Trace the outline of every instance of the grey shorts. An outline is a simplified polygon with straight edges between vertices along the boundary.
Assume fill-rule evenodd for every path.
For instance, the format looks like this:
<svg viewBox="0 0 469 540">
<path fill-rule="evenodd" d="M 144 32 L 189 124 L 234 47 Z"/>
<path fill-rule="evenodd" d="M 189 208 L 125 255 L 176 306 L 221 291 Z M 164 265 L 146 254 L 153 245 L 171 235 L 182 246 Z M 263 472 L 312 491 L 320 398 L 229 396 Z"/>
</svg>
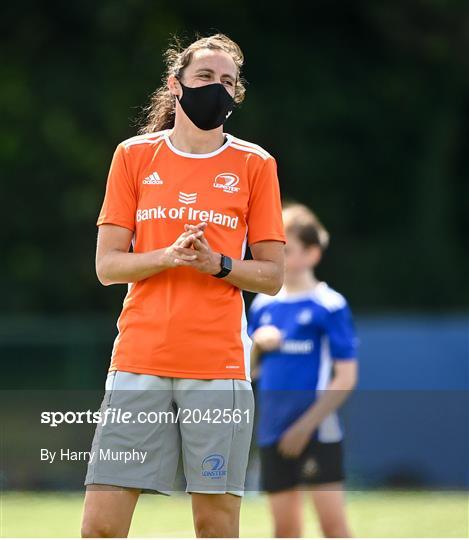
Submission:
<svg viewBox="0 0 469 540">
<path fill-rule="evenodd" d="M 99 484 L 140 489 L 144 492 L 170 494 L 175 491 L 174 487 L 181 453 L 187 492 L 216 494 L 229 493 L 242 496 L 251 440 L 254 411 L 254 400 L 250 381 L 227 379 L 205 380 L 172 378 L 118 371 L 108 373 L 105 395 L 100 409 L 101 419 L 97 425 L 92 444 L 85 485 Z"/>
</svg>

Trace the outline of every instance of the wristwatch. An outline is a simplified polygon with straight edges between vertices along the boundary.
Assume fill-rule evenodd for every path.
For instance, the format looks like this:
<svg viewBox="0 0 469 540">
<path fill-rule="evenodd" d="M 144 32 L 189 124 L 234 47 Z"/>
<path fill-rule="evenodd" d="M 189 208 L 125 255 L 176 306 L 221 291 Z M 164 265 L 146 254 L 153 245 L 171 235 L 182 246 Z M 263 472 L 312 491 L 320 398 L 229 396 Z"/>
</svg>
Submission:
<svg viewBox="0 0 469 540">
<path fill-rule="evenodd" d="M 216 274 L 212 274 L 214 278 L 215 277 L 218 278 L 222 278 L 229 274 L 231 272 L 232 268 L 232 261 L 231 257 L 221 254 L 221 271 Z"/>
</svg>

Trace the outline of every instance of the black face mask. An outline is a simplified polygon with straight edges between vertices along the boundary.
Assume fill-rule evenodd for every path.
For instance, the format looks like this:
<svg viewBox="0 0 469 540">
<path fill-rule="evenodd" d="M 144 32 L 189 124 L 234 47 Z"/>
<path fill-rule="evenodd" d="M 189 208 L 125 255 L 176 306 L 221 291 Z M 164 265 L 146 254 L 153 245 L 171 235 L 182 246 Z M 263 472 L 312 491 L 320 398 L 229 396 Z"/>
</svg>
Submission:
<svg viewBox="0 0 469 540">
<path fill-rule="evenodd" d="M 187 87 L 179 81 L 183 89 L 183 94 L 182 98 L 178 98 L 182 108 L 191 121 L 200 129 L 205 130 L 211 130 L 221 126 L 230 115 L 233 109 L 235 104 L 234 100 L 225 88 L 223 84 L 217 83 L 206 85 L 199 87 Z"/>
</svg>

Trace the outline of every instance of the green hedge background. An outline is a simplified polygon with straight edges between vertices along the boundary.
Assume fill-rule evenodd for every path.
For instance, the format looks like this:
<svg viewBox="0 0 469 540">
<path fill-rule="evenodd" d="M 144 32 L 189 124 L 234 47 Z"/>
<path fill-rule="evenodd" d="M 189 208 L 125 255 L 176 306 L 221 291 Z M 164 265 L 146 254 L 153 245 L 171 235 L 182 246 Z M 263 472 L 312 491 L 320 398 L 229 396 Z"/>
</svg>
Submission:
<svg viewBox="0 0 469 540">
<path fill-rule="evenodd" d="M 32 313 L 62 314 L 117 313 L 125 291 L 123 287 L 101 288 L 94 273 L 96 223 L 113 150 L 119 141 L 136 133 L 133 121 L 160 80 L 162 69 L 161 55 L 172 33 L 189 38 L 219 30 L 240 43 L 246 56 L 245 76 L 249 82 L 246 102 L 226 124 L 226 131 L 264 146 L 277 158 L 282 194 L 310 204 L 330 230 L 333 242 L 317 274 L 346 295 L 356 311 L 459 311 L 467 308 L 469 296 L 469 138 L 469 3 L 461 1 L 372 0 L 318 0 L 308 3 L 189 1 L 168 2 L 135 0 L 62 2 L 25 0 L 22 4 L 8 3 L 2 7 L 1 29 L 0 142 L 2 216 L 0 282 L 3 311 L 5 315 Z"/>
</svg>

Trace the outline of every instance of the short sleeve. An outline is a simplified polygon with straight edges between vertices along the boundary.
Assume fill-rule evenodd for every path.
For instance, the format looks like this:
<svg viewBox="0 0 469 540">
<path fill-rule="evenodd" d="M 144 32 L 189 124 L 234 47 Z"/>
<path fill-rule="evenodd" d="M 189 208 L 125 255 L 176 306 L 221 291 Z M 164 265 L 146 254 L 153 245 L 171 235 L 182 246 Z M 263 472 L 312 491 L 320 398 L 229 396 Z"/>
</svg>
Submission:
<svg viewBox="0 0 469 540">
<path fill-rule="evenodd" d="M 249 201 L 249 207 L 247 215 L 248 235 L 248 246 L 263 240 L 278 240 L 286 243 L 286 238 L 283 225 L 281 200 L 276 161 L 271 155 L 263 163 L 254 179 L 251 189 Z"/>
<path fill-rule="evenodd" d="M 126 162 L 125 147 L 120 143 L 115 150 L 108 175 L 104 199 L 97 222 L 98 226 L 106 223 L 118 225 L 127 228 L 131 230 L 135 230 L 135 217 L 137 205 L 137 197 L 134 183 L 129 174 L 129 170 Z"/>
<path fill-rule="evenodd" d="M 341 360 L 350 359 L 356 359 L 357 355 L 358 341 L 351 311 L 347 303 L 342 307 L 327 314 L 326 321 L 325 330 L 329 340 L 330 353 L 332 358 Z"/>
</svg>

